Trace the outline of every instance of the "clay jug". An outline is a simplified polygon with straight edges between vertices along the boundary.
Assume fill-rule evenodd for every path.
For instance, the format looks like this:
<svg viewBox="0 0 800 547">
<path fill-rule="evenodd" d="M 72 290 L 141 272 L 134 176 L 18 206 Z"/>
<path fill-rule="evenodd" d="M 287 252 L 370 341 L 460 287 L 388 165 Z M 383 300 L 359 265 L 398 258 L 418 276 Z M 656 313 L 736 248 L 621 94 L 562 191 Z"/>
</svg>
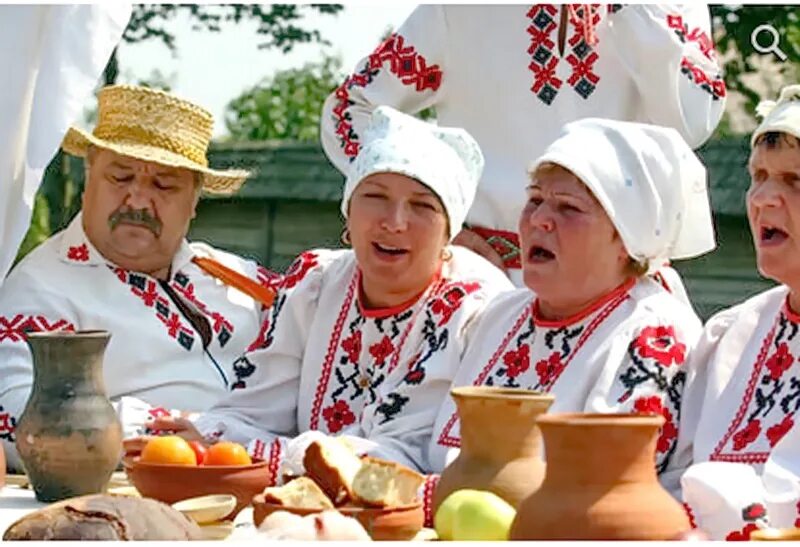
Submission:
<svg viewBox="0 0 800 547">
<path fill-rule="evenodd" d="M 38 500 L 50 502 L 81 495 L 102 492 L 120 459 L 122 451 L 122 429 L 117 416 L 106 395 L 102 367 L 104 351 L 111 335 L 104 331 L 81 331 L 73 332 L 30 333 L 26 338 L 32 353 L 34 370 L 32 391 L 16 428 L 16 446 Z"/>
<path fill-rule="evenodd" d="M 658 483 L 655 467 L 655 448 L 659 430 L 664 420 L 661 416 L 594 414 L 553 414 L 540 417 L 537 422 L 543 434 L 547 465 L 546 475 L 541 487 L 521 504 L 510 534 L 511 539 L 534 540 L 666 540 L 674 538 L 691 527 L 683 507 Z"/>
<path fill-rule="evenodd" d="M 528 390 L 482 386 L 469 386 L 452 389 L 451 395 L 455 401 L 460 421 L 461 448 L 459 454 L 444 470 L 434 494 L 434 510 L 454 491 L 467 488 L 491 491 L 515 506 L 539 487 L 544 476 L 544 464 L 541 449 L 542 444 L 540 432 L 536 424 L 537 417 L 546 412 L 554 400 L 554 396 Z"/>
</svg>

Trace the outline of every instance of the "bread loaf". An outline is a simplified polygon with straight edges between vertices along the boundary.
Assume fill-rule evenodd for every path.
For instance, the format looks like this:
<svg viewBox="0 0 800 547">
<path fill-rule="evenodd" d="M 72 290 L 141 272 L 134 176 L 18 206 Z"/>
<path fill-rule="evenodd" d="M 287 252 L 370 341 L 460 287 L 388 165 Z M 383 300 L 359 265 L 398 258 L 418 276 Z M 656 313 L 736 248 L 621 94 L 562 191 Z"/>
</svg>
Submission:
<svg viewBox="0 0 800 547">
<path fill-rule="evenodd" d="M 61 501 L 29 514 L 12 524 L 4 533 L 3 540 L 104 540 L 109 541 L 132 540 L 158 541 L 199 540 L 203 537 L 198 526 L 178 511 L 156 500 L 112 495 L 88 495 Z"/>
<path fill-rule="evenodd" d="M 303 461 L 307 475 L 316 482 L 333 502 L 337 507 L 353 499 L 352 486 L 353 480 L 362 465 L 361 459 L 346 445 L 335 437 L 312 442 L 306 450 Z"/>
<path fill-rule="evenodd" d="M 309 477 L 300 477 L 292 480 L 283 486 L 266 488 L 263 493 L 264 499 L 267 503 L 277 504 L 285 507 L 313 509 L 333 509 L 334 505 L 322 489 Z"/>
<path fill-rule="evenodd" d="M 424 476 L 398 463 L 369 457 L 365 457 L 359 470 L 352 481 L 353 499 L 358 503 L 371 506 L 382 507 L 392 507 L 405 506 L 415 502 L 418 490 L 425 480 Z"/>
</svg>

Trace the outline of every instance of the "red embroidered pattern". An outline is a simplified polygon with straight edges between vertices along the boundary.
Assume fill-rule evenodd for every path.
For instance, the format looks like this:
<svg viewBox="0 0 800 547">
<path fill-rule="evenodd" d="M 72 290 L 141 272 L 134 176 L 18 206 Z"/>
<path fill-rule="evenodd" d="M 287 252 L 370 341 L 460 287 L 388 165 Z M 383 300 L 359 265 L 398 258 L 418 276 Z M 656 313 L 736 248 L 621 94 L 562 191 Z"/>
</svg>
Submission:
<svg viewBox="0 0 800 547">
<path fill-rule="evenodd" d="M 749 541 L 752 532 L 758 529 L 758 526 L 754 523 L 749 523 L 741 530 L 735 530 L 726 535 L 725 540 L 728 541 Z"/>
<path fill-rule="evenodd" d="M 426 475 L 423 490 L 424 527 L 434 527 L 433 495 L 438 484 L 440 477 L 439 475 Z"/>
<path fill-rule="evenodd" d="M 668 14 L 667 19 L 668 27 L 673 30 L 683 43 L 690 42 L 694 42 L 705 57 L 716 62 L 717 57 L 713 42 L 709 35 L 700 28 L 696 27 L 690 30 L 683 20 L 683 17 L 679 14 Z"/>
<path fill-rule="evenodd" d="M 688 58 L 684 57 L 681 61 L 681 72 L 697 85 L 712 95 L 713 99 L 716 100 L 726 96 L 726 87 L 723 79 L 719 75 L 715 76 L 711 76 L 691 62 Z"/>
<path fill-rule="evenodd" d="M 181 320 L 179 315 L 171 310 L 170 302 L 158 292 L 155 281 L 148 279 L 145 275 L 131 272 L 121 268 L 109 266 L 119 280 L 128 285 L 132 294 L 138 297 L 146 307 L 154 309 L 157 318 L 164 326 L 168 335 L 177 341 L 186 351 L 190 350 L 194 342 L 194 333 Z"/>
<path fill-rule="evenodd" d="M 673 326 L 665 326 L 661 325 L 656 327 L 647 327 L 643 329 L 633 344 L 641 358 L 649 358 L 654 360 L 660 365 L 665 367 L 682 364 L 685 360 L 686 346 L 677 340 Z"/>
<path fill-rule="evenodd" d="M 531 61 L 528 67 L 533 73 L 535 79 L 530 89 L 543 102 L 548 105 L 552 103 L 563 83 L 555 74 L 559 59 L 554 53 L 555 43 L 550 37 L 557 27 L 555 17 L 558 13 L 558 8 L 552 4 L 533 5 L 526 15 L 531 20 L 531 24 L 526 31 L 532 36 L 527 52 L 531 57 Z"/>
<path fill-rule="evenodd" d="M 750 408 L 757 390 L 776 382 L 775 390 L 766 395 L 759 396 L 777 397 L 781 395 L 779 387 L 782 376 L 795 360 L 784 341 L 776 340 L 776 336 L 780 331 L 782 338 L 788 329 L 781 326 L 784 321 L 789 321 L 781 310 L 771 329 L 764 339 L 743 395 L 742 401 L 724 436 L 719 442 L 710 456 L 710 461 L 723 461 L 753 464 L 764 463 L 769 456 L 770 450 L 794 425 L 794 411 L 783 408 L 779 402 L 772 403 L 769 408 L 783 413 L 781 419 L 769 425 L 767 413 L 761 410 L 754 412 Z M 758 440 L 763 433 L 770 448 L 740 453 Z M 731 445 L 729 451 L 723 452 L 730 441 Z M 770 347 L 776 346 L 774 352 L 770 355 Z M 756 404 L 761 405 L 759 398 L 755 398 Z"/>
<path fill-rule="evenodd" d="M 318 256 L 311 252 L 303 252 L 289 267 L 276 283 L 279 288 L 284 289 L 290 289 L 296 286 L 299 282 L 303 280 L 310 270 L 318 265 Z"/>
<path fill-rule="evenodd" d="M 343 427 L 353 424 L 355 421 L 355 416 L 347 402 L 341 399 L 336 401 L 331 405 L 322 410 L 322 415 L 326 422 L 327 428 L 330 433 L 337 433 L 343 429 Z"/>
<path fill-rule="evenodd" d="M 403 84 L 408 86 L 413 85 L 418 93 L 429 89 L 435 91 L 439 89 L 442 79 L 442 72 L 438 65 L 428 66 L 428 61 L 411 46 L 406 44 L 403 37 L 395 33 L 389 36 L 369 57 L 363 69 L 347 78 L 335 92 L 337 103 L 332 111 L 336 122 L 336 133 L 346 156 L 352 159 L 357 155 L 360 147 L 359 138 L 352 125 L 352 118 L 348 110 L 354 103 L 350 98 L 350 90 L 354 87 L 365 87 L 370 84 L 388 60 L 389 71 L 400 79 Z"/>
<path fill-rule="evenodd" d="M 7 412 L 1 412 L 4 410 L 2 406 L 0 406 L 0 439 L 5 439 L 11 442 L 13 441 L 13 434 L 15 430 L 16 424 L 16 420 Z"/>
<path fill-rule="evenodd" d="M 358 276 L 354 275 L 349 286 L 342 306 L 334 326 L 332 334 L 321 372 L 319 381 L 312 406 L 309 429 L 314 430 L 318 430 L 322 402 L 329 382 L 334 360 L 341 336 L 344 324 L 355 294 Z"/>
<path fill-rule="evenodd" d="M 687 515 L 689 522 L 690 525 L 692 529 L 696 529 L 697 528 L 697 524 L 695 518 L 695 517 L 691 508 L 688 504 L 684 502 L 682 505 Z"/>
<path fill-rule="evenodd" d="M 58 319 L 51 323 L 48 319 L 41 315 L 31 316 L 27 316 L 23 314 L 18 314 L 13 317 L 8 317 L 0 316 L 0 342 L 6 341 L 17 342 L 24 342 L 26 334 L 32 332 L 48 332 L 61 330 L 70 331 L 74 331 L 75 327 L 71 323 L 64 319 Z"/>
<path fill-rule="evenodd" d="M 279 471 L 279 467 L 281 456 L 281 441 L 276 437 L 271 444 L 268 464 L 268 468 L 270 476 L 270 486 L 278 485 L 279 479 L 278 475 Z"/>
<path fill-rule="evenodd" d="M 455 312 L 460 308 L 465 297 L 479 290 L 481 286 L 478 282 L 465 283 L 459 282 L 451 282 L 444 287 L 441 295 L 433 299 L 429 305 L 431 312 L 441 317 L 436 324 L 441 327 L 447 323 Z"/>
<path fill-rule="evenodd" d="M 84 243 L 79 246 L 73 246 L 69 247 L 67 254 L 67 258 L 74 261 L 79 262 L 87 262 L 89 259 L 89 251 L 87 245 Z"/>
<path fill-rule="evenodd" d="M 148 414 L 150 418 L 154 419 L 166 417 L 170 417 L 170 412 L 166 409 L 162 407 L 154 407 L 148 410 Z"/>
<path fill-rule="evenodd" d="M 648 397 L 642 397 L 636 400 L 633 407 L 636 413 L 660 415 L 664 417 L 665 422 L 660 431 L 656 447 L 657 452 L 662 453 L 666 453 L 669 449 L 673 440 L 677 438 L 678 430 L 674 422 L 674 417 L 668 408 L 664 406 L 660 397 L 655 395 Z"/>
<path fill-rule="evenodd" d="M 592 320 L 581 334 L 572 351 L 563 362 L 563 366 L 559 366 L 548 378 L 551 382 L 548 386 L 543 386 L 542 391 L 549 392 L 574 357 L 602 323 L 625 301 L 630 297 L 626 290 L 608 303 Z M 500 345 L 473 382 L 475 386 L 485 385 L 487 379 L 494 369 L 501 356 L 505 356 L 507 346 L 520 330 L 529 320 L 532 313 L 533 306 L 526 306 Z M 441 446 L 454 447 L 460 447 L 460 438 L 451 434 L 453 428 L 458 420 L 458 414 L 454 410 L 436 442 Z"/>
</svg>

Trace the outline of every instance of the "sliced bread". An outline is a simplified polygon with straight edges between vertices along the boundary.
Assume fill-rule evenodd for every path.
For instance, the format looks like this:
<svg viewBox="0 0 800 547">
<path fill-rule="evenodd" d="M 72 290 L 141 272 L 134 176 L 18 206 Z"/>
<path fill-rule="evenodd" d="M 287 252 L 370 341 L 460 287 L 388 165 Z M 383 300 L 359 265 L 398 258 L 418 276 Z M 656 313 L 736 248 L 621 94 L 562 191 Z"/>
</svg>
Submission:
<svg viewBox="0 0 800 547">
<path fill-rule="evenodd" d="M 395 462 L 388 461 L 370 457 L 365 457 L 362 461 L 362 466 L 355 476 L 352 485 L 354 500 L 358 503 L 371 506 L 382 507 L 391 507 L 404 506 L 414 503 L 417 499 L 417 491 L 424 482 L 425 477 L 419 473 Z"/>
</svg>

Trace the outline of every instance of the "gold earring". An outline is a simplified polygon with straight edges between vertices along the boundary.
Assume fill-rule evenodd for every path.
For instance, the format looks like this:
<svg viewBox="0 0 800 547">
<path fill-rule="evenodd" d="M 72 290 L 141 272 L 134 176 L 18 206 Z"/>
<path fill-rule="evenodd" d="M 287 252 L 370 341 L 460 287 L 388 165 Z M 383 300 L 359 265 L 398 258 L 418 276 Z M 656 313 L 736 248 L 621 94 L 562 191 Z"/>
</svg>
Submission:
<svg viewBox="0 0 800 547">
<path fill-rule="evenodd" d="M 350 246 L 351 244 L 349 229 L 345 228 L 341 234 L 340 236 L 340 240 L 342 244 L 346 246 Z"/>
<path fill-rule="evenodd" d="M 441 254 L 441 258 L 443 261 L 447 261 L 451 260 L 453 256 L 452 251 L 448 248 L 446 247 L 442 249 Z"/>
</svg>

